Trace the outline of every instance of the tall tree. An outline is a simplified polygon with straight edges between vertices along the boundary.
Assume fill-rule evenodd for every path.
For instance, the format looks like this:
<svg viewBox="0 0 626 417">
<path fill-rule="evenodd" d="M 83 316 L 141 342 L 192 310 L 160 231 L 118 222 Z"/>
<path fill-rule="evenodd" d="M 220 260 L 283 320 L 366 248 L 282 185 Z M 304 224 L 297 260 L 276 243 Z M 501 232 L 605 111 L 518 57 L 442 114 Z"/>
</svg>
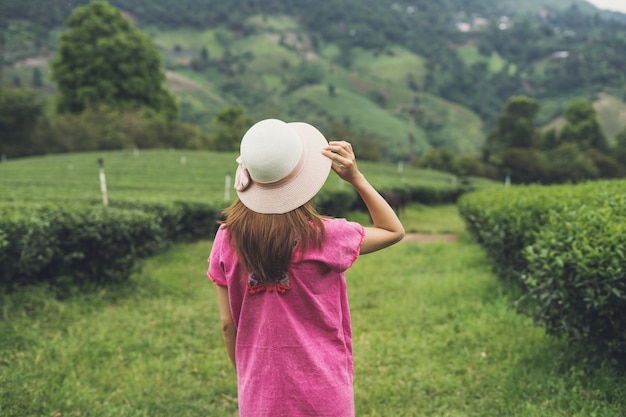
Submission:
<svg viewBox="0 0 626 417">
<path fill-rule="evenodd" d="M 490 134 L 487 139 L 485 146 L 485 154 L 491 155 L 510 148 L 532 148 L 537 145 L 538 137 L 538 133 L 535 126 L 535 122 L 539 108 L 539 103 L 535 99 L 523 96 L 515 96 L 510 98 L 504 111 L 500 114 L 497 126 Z"/>
<path fill-rule="evenodd" d="M 618 162 L 626 169 L 626 126 L 616 135 L 616 143 L 614 151 L 614 154 Z"/>
<path fill-rule="evenodd" d="M 560 134 L 560 141 L 563 143 L 573 143 L 578 145 L 581 150 L 596 149 L 607 154 L 609 150 L 608 142 L 597 116 L 596 110 L 588 100 L 582 98 L 578 98 L 571 101 L 565 111 L 564 116 L 567 121 Z"/>
<path fill-rule="evenodd" d="M 41 116 L 43 115 L 45 103 L 41 96 L 37 94 L 34 90 L 18 88 L 5 89 L 0 96 L 0 153 L 10 157 L 14 157 L 37 153 L 36 145 L 33 141 L 33 133 Z"/>
<path fill-rule="evenodd" d="M 101 104 L 121 110 L 148 108 L 165 115 L 171 120 L 176 119 L 178 111 L 176 101 L 165 85 L 165 77 L 158 51 L 148 38 L 133 26 L 130 21 L 123 17 L 120 11 L 103 1 L 97 1 L 88 5 L 76 8 L 66 23 L 68 30 L 61 38 L 58 55 L 52 64 L 53 78 L 57 83 L 59 91 L 58 111 L 63 112 L 81 113 L 87 106 Z"/>
<path fill-rule="evenodd" d="M 246 115 L 243 107 L 234 106 L 224 108 L 219 112 L 215 118 L 215 122 L 217 129 L 213 137 L 214 149 L 221 151 L 235 151 L 241 139 L 247 130 L 252 124 L 252 119 Z"/>
</svg>

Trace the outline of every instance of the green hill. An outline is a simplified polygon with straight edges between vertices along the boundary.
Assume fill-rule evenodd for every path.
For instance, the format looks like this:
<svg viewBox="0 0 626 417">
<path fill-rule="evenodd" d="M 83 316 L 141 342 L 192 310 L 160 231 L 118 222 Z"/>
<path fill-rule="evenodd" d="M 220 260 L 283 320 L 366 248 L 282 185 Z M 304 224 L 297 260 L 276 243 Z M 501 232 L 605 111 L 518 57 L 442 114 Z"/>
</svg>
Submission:
<svg viewBox="0 0 626 417">
<path fill-rule="evenodd" d="M 585 0 L 535 0 L 526 2 L 486 0 L 415 1 L 411 6 L 391 0 L 272 0 L 244 2 L 234 5 L 214 0 L 155 0 L 146 3 L 135 0 L 109 0 L 150 37 L 162 53 L 170 87 L 181 103 L 181 119 L 212 131 L 214 116 L 225 106 L 241 105 L 254 120 L 269 116 L 313 121 L 325 129 L 335 122 L 348 124 L 354 132 L 376 137 L 387 156 L 395 160 L 406 156 L 409 133 L 409 113 L 414 114 L 416 149 L 419 153 L 432 146 L 449 148 L 459 153 L 479 152 L 486 135 L 510 96 L 524 94 L 538 99 L 541 104 L 540 123 L 547 123 L 562 112 L 569 98 L 581 96 L 591 99 L 607 93 L 614 97 L 612 109 L 623 106 L 626 95 L 626 54 L 626 16 L 599 11 Z M 50 80 L 48 61 L 55 53 L 63 22 L 74 8 L 88 1 L 78 0 L 71 4 L 58 0 L 5 0 L 0 18 L 3 44 L 2 85 L 34 85 L 50 97 L 56 92 Z M 607 108 L 601 120 L 610 136 L 624 125 L 620 113 Z"/>
</svg>

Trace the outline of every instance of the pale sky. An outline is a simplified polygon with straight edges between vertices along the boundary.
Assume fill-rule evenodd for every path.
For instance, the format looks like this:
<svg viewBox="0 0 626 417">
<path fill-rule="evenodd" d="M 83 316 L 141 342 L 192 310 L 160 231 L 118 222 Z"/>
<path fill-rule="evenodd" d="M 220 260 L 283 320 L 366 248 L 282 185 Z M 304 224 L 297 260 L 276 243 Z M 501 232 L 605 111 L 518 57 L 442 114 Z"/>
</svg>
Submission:
<svg viewBox="0 0 626 417">
<path fill-rule="evenodd" d="M 626 13 L 626 0 L 586 0 L 593 4 L 597 7 L 601 9 L 605 9 L 617 11 L 624 13 Z"/>
</svg>

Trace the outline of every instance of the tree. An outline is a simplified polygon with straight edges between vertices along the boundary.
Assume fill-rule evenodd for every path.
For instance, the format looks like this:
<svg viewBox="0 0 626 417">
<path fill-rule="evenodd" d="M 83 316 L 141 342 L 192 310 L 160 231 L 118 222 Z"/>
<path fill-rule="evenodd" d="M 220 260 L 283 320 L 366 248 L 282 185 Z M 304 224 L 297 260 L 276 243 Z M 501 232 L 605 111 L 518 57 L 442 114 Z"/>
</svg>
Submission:
<svg viewBox="0 0 626 417">
<path fill-rule="evenodd" d="M 217 127 L 217 131 L 214 136 L 213 141 L 215 150 L 222 151 L 235 151 L 243 136 L 247 130 L 252 124 L 252 120 L 246 115 L 242 107 L 226 107 L 217 114 L 215 120 Z"/>
<path fill-rule="evenodd" d="M 76 8 L 66 23 L 68 30 L 61 38 L 58 54 L 52 65 L 52 75 L 57 84 L 59 92 L 58 111 L 63 112 L 81 113 L 88 105 L 103 104 L 115 109 L 124 110 L 132 110 L 147 108 L 166 115 L 171 120 L 176 120 L 178 111 L 176 101 L 165 85 L 165 77 L 158 51 L 148 38 L 138 30 L 115 8 L 102 1 L 97 1 L 88 5 Z"/>
<path fill-rule="evenodd" d="M 34 91 L 29 89 L 15 88 L 5 89 L 0 96 L 0 154 L 4 154 L 10 157 L 22 156 L 37 153 L 37 147 L 33 140 L 33 135 L 39 120 L 43 115 L 45 104 L 44 100 Z"/>
<path fill-rule="evenodd" d="M 560 134 L 560 142 L 577 144 L 581 150 L 585 151 L 591 149 L 595 149 L 608 154 L 609 148 L 607 139 L 603 131 L 595 109 L 592 104 L 586 99 L 579 98 L 571 101 L 565 111 L 564 116 L 567 121 Z"/>
<path fill-rule="evenodd" d="M 616 143 L 613 154 L 619 163 L 626 169 L 626 126 L 624 129 L 619 132 L 616 137 Z"/>
<path fill-rule="evenodd" d="M 32 79 L 32 86 L 36 88 L 44 86 L 43 85 L 43 81 L 41 72 L 39 68 L 35 67 L 33 70 Z"/>
<path fill-rule="evenodd" d="M 565 143 L 555 149 L 547 152 L 547 160 L 549 165 L 550 177 L 550 182 L 560 183 L 567 182 L 579 182 L 592 179 L 597 179 L 600 174 L 592 159 L 582 152 L 576 144 L 569 143 Z"/>
<path fill-rule="evenodd" d="M 504 111 L 500 114 L 497 126 L 488 137 L 485 146 L 485 154 L 490 155 L 498 153 L 510 148 L 534 148 L 537 144 L 539 135 L 535 126 L 535 121 L 539 108 L 539 103 L 535 99 L 523 96 L 516 96 L 510 98 Z"/>
<path fill-rule="evenodd" d="M 528 183 L 543 182 L 547 179 L 548 173 L 548 168 L 540 151 L 536 149 L 520 148 L 509 148 L 501 154 L 502 161 L 502 165 L 506 167 L 510 170 L 512 181 L 516 183 Z"/>
</svg>

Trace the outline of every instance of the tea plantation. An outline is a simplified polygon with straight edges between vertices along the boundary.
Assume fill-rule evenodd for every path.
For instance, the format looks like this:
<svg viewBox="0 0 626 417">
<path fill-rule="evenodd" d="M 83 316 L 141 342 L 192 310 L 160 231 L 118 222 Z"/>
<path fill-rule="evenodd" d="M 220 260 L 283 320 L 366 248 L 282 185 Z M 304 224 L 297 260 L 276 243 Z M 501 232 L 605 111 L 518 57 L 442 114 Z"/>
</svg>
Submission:
<svg viewBox="0 0 626 417">
<path fill-rule="evenodd" d="M 459 209 L 471 232 L 485 249 L 499 276 L 504 280 L 520 288 L 524 295 L 520 301 L 520 307 L 529 313 L 553 335 L 564 335 L 579 343 L 587 345 L 599 355 L 607 354 L 620 358 L 626 357 L 626 210 L 626 181 L 617 180 L 546 187 L 530 186 L 475 193 L 463 197 L 459 202 Z"/>
<path fill-rule="evenodd" d="M 66 154 L 16 160 L 0 164 L 0 284 L 11 285 L 41 282 L 90 284 L 95 280 L 99 283 L 126 279 L 137 259 L 156 253 L 175 241 L 208 239 L 214 234 L 221 211 L 236 197 L 232 187 L 236 154 L 167 150 L 146 151 L 121 151 Z M 418 201 L 425 204 L 453 203 L 463 193 L 476 187 L 488 185 L 486 181 L 461 184 L 449 174 L 378 164 L 361 163 L 360 167 L 379 190 L 392 190 L 401 195 L 405 201 Z M 316 201 L 323 214 L 340 215 L 359 207 L 359 197 L 332 173 Z M 106 207 L 99 180 L 101 166 L 106 180 Z"/>
</svg>

